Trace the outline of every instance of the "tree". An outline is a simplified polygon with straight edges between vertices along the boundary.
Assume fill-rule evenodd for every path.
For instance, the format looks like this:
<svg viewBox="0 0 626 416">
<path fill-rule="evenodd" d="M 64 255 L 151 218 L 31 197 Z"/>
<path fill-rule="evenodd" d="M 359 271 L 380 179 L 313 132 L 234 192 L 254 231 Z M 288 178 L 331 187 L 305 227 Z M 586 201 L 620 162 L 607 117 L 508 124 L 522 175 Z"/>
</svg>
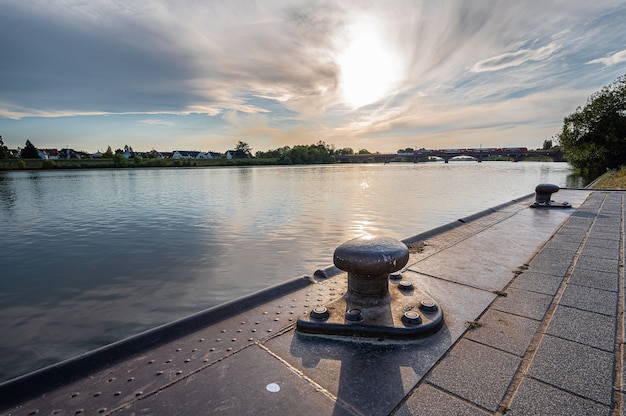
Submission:
<svg viewBox="0 0 626 416">
<path fill-rule="evenodd" d="M 553 141 L 551 140 L 544 140 L 544 141 L 543 145 L 542 150 L 548 150 L 552 149 L 553 145 Z"/>
<path fill-rule="evenodd" d="M 367 154 L 371 154 L 371 152 L 370 152 L 366 149 L 360 149 L 358 152 L 358 154 L 362 154 L 360 155 Z"/>
<path fill-rule="evenodd" d="M 27 140 L 25 144 L 25 148 L 21 150 L 21 157 L 24 159 L 34 159 L 39 158 L 39 154 L 36 147 L 29 141 L 31 140 Z"/>
<path fill-rule="evenodd" d="M 342 155 L 350 155 L 354 154 L 354 150 L 353 149 L 349 147 L 344 147 L 346 148 L 338 149 L 336 152 L 337 154 Z"/>
<path fill-rule="evenodd" d="M 239 141 L 236 146 L 235 149 L 235 157 L 244 158 L 248 158 L 252 157 L 252 153 L 251 152 L 252 150 L 248 143 L 242 142 L 244 141 Z"/>
<path fill-rule="evenodd" d="M 583 108 L 578 107 L 574 113 L 565 117 L 563 126 L 558 135 L 559 143 L 562 147 L 570 164 L 589 176 L 597 176 L 608 168 L 613 169 L 626 164 L 626 74 L 611 84 L 602 88 L 599 92 L 592 94 Z"/>
<path fill-rule="evenodd" d="M 112 158 L 114 154 L 110 145 L 109 145 L 105 153 L 103 154 L 103 158 Z"/>
<path fill-rule="evenodd" d="M 10 155 L 7 146 L 5 146 L 1 135 L 0 138 L 0 159 L 9 159 L 10 157 Z"/>
</svg>

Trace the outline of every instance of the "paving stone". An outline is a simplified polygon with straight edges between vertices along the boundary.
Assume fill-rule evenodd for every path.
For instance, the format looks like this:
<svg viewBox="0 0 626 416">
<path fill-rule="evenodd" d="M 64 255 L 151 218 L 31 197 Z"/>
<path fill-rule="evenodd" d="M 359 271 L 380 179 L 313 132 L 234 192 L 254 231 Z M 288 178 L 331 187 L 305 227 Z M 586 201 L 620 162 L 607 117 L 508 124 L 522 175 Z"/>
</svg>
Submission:
<svg viewBox="0 0 626 416">
<path fill-rule="evenodd" d="M 619 241 L 615 240 L 610 240 L 599 238 L 591 238 L 591 237 L 586 240 L 585 245 L 586 246 L 594 247 L 603 248 L 608 250 L 619 251 L 620 246 Z"/>
<path fill-rule="evenodd" d="M 617 273 L 610 273 L 576 267 L 569 279 L 569 284 L 574 284 L 587 287 L 600 289 L 610 291 L 617 292 L 618 288 L 619 277 Z"/>
<path fill-rule="evenodd" d="M 604 350 L 609 352 L 613 352 L 615 347 L 616 319 L 613 317 L 582 310 L 559 305 L 556 309 L 546 333 L 580 343 Z"/>
<path fill-rule="evenodd" d="M 492 411 L 496 411 L 521 361 L 519 357 L 462 338 L 434 369 L 426 379 L 431 383 L 436 385 L 454 394 Z"/>
<path fill-rule="evenodd" d="M 581 255 L 577 260 L 576 267 L 586 268 L 585 269 L 601 271 L 611 273 L 618 273 L 620 264 L 619 260 L 609 259 L 592 256 L 585 256 Z"/>
<path fill-rule="evenodd" d="M 519 356 L 523 356 L 535 333 L 540 324 L 538 321 L 494 310 L 489 310 L 479 319 L 482 326 L 466 333 L 466 338 L 482 343 Z"/>
<path fill-rule="evenodd" d="M 611 240 L 620 241 L 620 233 L 615 231 L 619 230 L 619 226 L 616 226 L 612 228 L 605 227 L 593 229 L 591 231 L 589 234 L 589 238 L 600 239 L 604 239 Z"/>
<path fill-rule="evenodd" d="M 585 244 L 585 246 L 581 252 L 581 256 L 588 257 L 596 257 L 606 259 L 619 260 L 620 256 L 619 246 L 613 249 L 609 249 L 602 247 L 596 247 Z M 611 241 L 610 239 L 606 241 Z"/>
<path fill-rule="evenodd" d="M 618 294 L 615 292 L 597 289 L 574 284 L 568 284 L 559 303 L 560 304 L 606 315 L 616 316 L 617 312 L 617 306 Z"/>
<path fill-rule="evenodd" d="M 534 358 L 527 375 L 578 395 L 610 406 L 612 402 L 613 369 L 614 355 L 605 351 L 571 341 L 546 335 L 543 339 Z"/>
<path fill-rule="evenodd" d="M 557 416 L 587 415 L 590 416 L 608 416 L 610 413 L 610 409 L 555 388 L 551 386 L 529 378 L 525 378 L 522 382 L 506 416 L 546 415 Z"/>
<path fill-rule="evenodd" d="M 530 268 L 534 271 L 552 275 L 563 276 L 567 273 L 573 260 L 569 258 L 562 259 L 564 258 L 555 257 L 554 254 L 545 253 L 542 251 L 533 258 L 530 263 Z"/>
<path fill-rule="evenodd" d="M 510 287 L 507 291 L 508 297 L 499 297 L 492 305 L 493 309 L 537 320 L 543 319 L 553 299 L 553 296 Z"/>
<path fill-rule="evenodd" d="M 513 282 L 512 282 L 510 287 L 530 291 L 551 295 L 555 295 L 557 292 L 563 280 L 563 276 L 555 276 L 529 271 L 525 271 L 525 272 L 517 276 Z"/>
<path fill-rule="evenodd" d="M 418 388 L 398 410 L 395 414 L 397 416 L 417 416 L 421 415 L 428 416 L 447 416 L 451 415 L 462 416 L 483 416 L 490 415 L 490 413 L 485 412 L 474 406 L 444 392 L 437 388 L 425 383 L 418 387 Z"/>
</svg>

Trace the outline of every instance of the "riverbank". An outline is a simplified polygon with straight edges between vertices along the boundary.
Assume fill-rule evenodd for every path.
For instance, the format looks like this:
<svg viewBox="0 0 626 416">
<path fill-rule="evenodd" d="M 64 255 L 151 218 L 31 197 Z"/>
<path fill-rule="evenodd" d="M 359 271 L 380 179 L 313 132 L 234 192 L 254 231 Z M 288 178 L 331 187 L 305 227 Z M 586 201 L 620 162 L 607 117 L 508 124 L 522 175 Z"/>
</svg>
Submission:
<svg viewBox="0 0 626 416">
<path fill-rule="evenodd" d="M 617 189 L 621 190 L 626 189 L 626 168 L 622 168 L 619 170 L 613 171 L 609 171 L 602 175 L 596 182 L 591 185 L 591 188 L 596 189 Z"/>
</svg>

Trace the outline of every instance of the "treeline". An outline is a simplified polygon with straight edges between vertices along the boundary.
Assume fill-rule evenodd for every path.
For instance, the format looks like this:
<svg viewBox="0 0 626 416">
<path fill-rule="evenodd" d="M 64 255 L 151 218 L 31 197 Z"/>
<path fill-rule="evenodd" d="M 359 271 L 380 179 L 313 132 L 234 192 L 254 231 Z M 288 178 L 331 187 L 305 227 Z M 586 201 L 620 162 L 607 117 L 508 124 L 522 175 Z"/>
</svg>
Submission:
<svg viewBox="0 0 626 416">
<path fill-rule="evenodd" d="M 334 146 L 329 145 L 320 140 L 317 144 L 307 145 L 297 145 L 293 147 L 286 146 L 265 152 L 259 151 L 255 153 L 255 157 L 262 159 L 276 159 L 276 163 L 285 165 L 300 164 L 331 163 L 335 163 L 335 151 Z"/>
</svg>

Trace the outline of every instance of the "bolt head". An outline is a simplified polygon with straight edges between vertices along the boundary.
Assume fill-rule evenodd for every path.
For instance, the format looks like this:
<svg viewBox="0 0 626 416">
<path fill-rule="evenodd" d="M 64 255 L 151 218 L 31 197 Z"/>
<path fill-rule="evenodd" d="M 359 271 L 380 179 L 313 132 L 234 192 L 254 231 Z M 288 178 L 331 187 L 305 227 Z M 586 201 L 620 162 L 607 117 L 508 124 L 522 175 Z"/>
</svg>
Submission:
<svg viewBox="0 0 626 416">
<path fill-rule="evenodd" d="M 410 326 L 419 325 L 421 322 L 421 318 L 418 312 L 417 312 L 413 310 L 410 310 L 403 313 L 402 322 L 406 325 L 412 325 Z"/>
<path fill-rule="evenodd" d="M 346 320 L 354 322 L 363 320 L 364 319 L 364 315 L 360 309 L 353 308 L 348 310 L 345 315 Z"/>
<path fill-rule="evenodd" d="M 413 286 L 411 282 L 409 281 L 403 280 L 398 283 L 398 285 L 399 289 L 404 290 L 409 290 L 413 289 Z"/>
<path fill-rule="evenodd" d="M 327 320 L 329 317 L 329 313 L 326 307 L 322 306 L 317 306 L 310 312 L 310 316 L 312 319 L 319 320 Z"/>
<path fill-rule="evenodd" d="M 439 309 L 438 308 L 435 302 L 431 300 L 425 299 L 420 302 L 419 309 L 423 311 L 424 312 L 431 313 L 435 312 Z"/>
</svg>

